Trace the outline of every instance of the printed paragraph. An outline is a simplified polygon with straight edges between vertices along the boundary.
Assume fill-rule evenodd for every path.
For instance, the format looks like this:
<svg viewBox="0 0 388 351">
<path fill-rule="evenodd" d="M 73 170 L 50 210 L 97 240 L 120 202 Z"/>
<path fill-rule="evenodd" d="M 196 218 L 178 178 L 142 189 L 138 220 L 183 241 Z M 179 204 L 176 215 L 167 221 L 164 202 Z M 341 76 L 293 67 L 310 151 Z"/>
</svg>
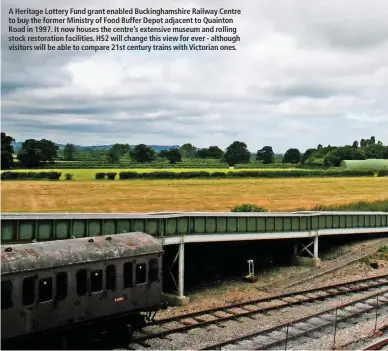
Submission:
<svg viewBox="0 0 388 351">
<path fill-rule="evenodd" d="M 41 9 L 12 7 L 8 11 L 8 46 L 10 51 L 85 51 L 90 52 L 113 51 L 139 51 L 143 52 L 162 51 L 236 51 L 241 40 L 237 27 L 238 19 L 243 14 L 241 10 L 234 8 L 178 8 L 172 9 L 156 8 L 45 8 Z"/>
</svg>

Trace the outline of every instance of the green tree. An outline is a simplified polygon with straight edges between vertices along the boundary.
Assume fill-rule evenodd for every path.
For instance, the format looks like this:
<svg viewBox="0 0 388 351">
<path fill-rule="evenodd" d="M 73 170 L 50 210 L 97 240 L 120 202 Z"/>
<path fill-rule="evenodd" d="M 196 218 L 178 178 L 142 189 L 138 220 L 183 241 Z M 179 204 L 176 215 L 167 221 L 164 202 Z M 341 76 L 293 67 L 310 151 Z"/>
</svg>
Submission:
<svg viewBox="0 0 388 351">
<path fill-rule="evenodd" d="M 115 143 L 111 148 L 112 152 L 116 154 L 120 157 L 124 156 L 129 154 L 131 149 L 129 144 L 123 144 Z"/>
<path fill-rule="evenodd" d="M 283 159 L 283 163 L 287 163 L 296 164 L 300 162 L 301 158 L 301 154 L 299 150 L 295 148 L 289 148 L 284 155 Z"/>
<path fill-rule="evenodd" d="M 301 157 L 301 158 L 300 162 L 304 164 L 317 150 L 313 148 L 310 148 L 305 151 L 305 152 Z"/>
<path fill-rule="evenodd" d="M 189 143 L 185 143 L 187 144 L 182 145 L 179 149 L 180 152 L 183 157 L 192 158 L 194 158 L 196 155 L 196 147 L 193 145 Z"/>
<path fill-rule="evenodd" d="M 350 146 L 346 146 L 344 147 L 339 147 L 330 151 L 329 151 L 324 160 L 324 164 L 328 166 L 334 166 L 339 167 L 342 161 L 345 160 L 361 160 L 365 159 L 365 155 L 361 152 L 359 148 L 356 149 Z"/>
<path fill-rule="evenodd" d="M 44 139 L 39 141 L 34 139 L 27 139 L 23 144 L 18 156 L 20 163 L 23 167 L 30 168 L 37 167 L 48 162 L 53 163 L 57 155 L 59 147 L 51 141 Z"/>
<path fill-rule="evenodd" d="M 359 141 L 354 141 L 352 145 L 353 148 L 357 148 L 359 143 L 357 142 Z"/>
<path fill-rule="evenodd" d="M 68 161 L 72 161 L 76 158 L 75 157 L 76 148 L 74 144 L 72 144 L 69 143 L 65 145 L 64 150 L 64 160 Z"/>
<path fill-rule="evenodd" d="M 371 144 L 365 147 L 364 146 L 363 152 L 366 158 L 369 159 L 380 159 L 384 158 L 385 153 L 386 149 L 387 148 L 382 145 L 378 144 Z"/>
<path fill-rule="evenodd" d="M 151 148 L 151 147 L 144 144 L 139 144 L 134 147 L 130 152 L 130 154 L 131 158 L 140 163 L 145 163 L 150 162 L 154 160 L 156 156 L 156 154 L 155 150 Z"/>
<path fill-rule="evenodd" d="M 233 143 L 229 145 L 226 151 L 224 156 L 227 163 L 231 166 L 235 165 L 236 164 L 247 163 L 250 161 L 251 155 L 248 149 L 246 144 L 243 142 L 238 141 L 234 141 Z"/>
<path fill-rule="evenodd" d="M 218 146 L 211 146 L 208 148 L 203 148 L 197 151 L 196 154 L 197 157 L 205 159 L 220 159 L 223 157 L 224 153 Z"/>
<path fill-rule="evenodd" d="M 12 138 L 12 137 L 5 134 L 5 133 L 1 132 L 1 169 L 6 170 L 4 169 L 9 169 L 13 167 L 13 153 L 14 151 L 12 143 L 16 141 Z"/>
<path fill-rule="evenodd" d="M 262 163 L 264 164 L 268 164 L 273 163 L 274 159 L 274 154 L 273 150 L 271 146 L 264 146 L 262 149 L 258 150 L 256 156 L 256 160 L 264 162 Z"/>
<path fill-rule="evenodd" d="M 170 164 L 174 164 L 182 161 L 182 156 L 180 150 L 176 148 L 171 148 L 168 150 L 163 150 L 159 152 L 158 156 L 164 158 L 166 158 L 169 162 Z"/>
<path fill-rule="evenodd" d="M 118 150 L 113 150 L 113 148 L 112 148 L 108 151 L 107 160 L 110 164 L 114 164 L 119 163 L 120 157 L 118 152 L 116 151 Z"/>
</svg>

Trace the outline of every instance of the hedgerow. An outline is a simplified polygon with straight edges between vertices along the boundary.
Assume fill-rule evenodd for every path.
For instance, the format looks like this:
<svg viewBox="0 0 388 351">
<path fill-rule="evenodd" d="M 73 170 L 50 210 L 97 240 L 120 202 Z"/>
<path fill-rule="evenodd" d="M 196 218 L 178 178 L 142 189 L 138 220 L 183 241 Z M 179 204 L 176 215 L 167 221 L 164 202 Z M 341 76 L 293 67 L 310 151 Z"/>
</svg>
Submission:
<svg viewBox="0 0 388 351">
<path fill-rule="evenodd" d="M 190 179 L 205 178 L 209 179 L 220 178 L 290 178 L 313 177 L 373 177 L 375 172 L 367 170 L 316 170 L 312 171 L 294 170 L 290 170 L 288 171 L 252 171 L 230 172 L 213 172 L 213 173 L 204 171 L 192 172 L 157 172 L 147 172 L 143 173 L 133 172 L 119 172 L 119 179 L 123 180 L 128 179 Z"/>
<path fill-rule="evenodd" d="M 40 180 L 44 179 L 53 180 L 59 180 L 61 176 L 62 172 L 4 172 L 2 173 L 1 174 L 1 180 Z"/>
</svg>

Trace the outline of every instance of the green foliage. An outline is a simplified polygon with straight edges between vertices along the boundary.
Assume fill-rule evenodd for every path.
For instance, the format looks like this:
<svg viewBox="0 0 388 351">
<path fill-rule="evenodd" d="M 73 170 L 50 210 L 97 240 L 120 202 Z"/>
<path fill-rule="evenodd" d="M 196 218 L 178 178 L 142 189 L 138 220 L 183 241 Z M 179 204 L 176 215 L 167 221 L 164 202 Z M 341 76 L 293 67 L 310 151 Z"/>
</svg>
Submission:
<svg viewBox="0 0 388 351">
<path fill-rule="evenodd" d="M 324 164 L 328 166 L 332 166 L 339 167 L 342 161 L 345 160 L 361 160 L 365 159 L 365 157 L 362 152 L 358 149 L 350 146 L 344 146 L 346 147 L 337 148 L 328 152 L 328 153 L 324 160 Z"/>
<path fill-rule="evenodd" d="M 105 177 L 105 173 L 100 172 L 95 174 L 95 179 L 100 180 L 100 179 L 104 179 Z"/>
<path fill-rule="evenodd" d="M 118 173 L 112 172 L 108 172 L 110 173 L 106 173 L 107 178 L 110 180 L 115 180 L 115 178 L 117 174 Z"/>
<path fill-rule="evenodd" d="M 268 212 L 267 210 L 261 207 L 254 204 L 242 204 L 234 207 L 231 211 L 232 212 Z"/>
<path fill-rule="evenodd" d="M 118 155 L 120 157 L 127 155 L 130 153 L 131 149 L 129 144 L 121 144 L 117 143 L 113 145 L 110 150 L 114 153 Z"/>
<path fill-rule="evenodd" d="M 72 180 L 73 178 L 73 174 L 69 173 L 66 173 L 65 176 L 65 180 Z"/>
<path fill-rule="evenodd" d="M 13 167 L 13 154 L 14 150 L 12 144 L 12 143 L 16 141 L 10 136 L 7 135 L 3 132 L 1 132 L 1 170 L 10 169 Z"/>
<path fill-rule="evenodd" d="M 265 164 L 269 164 L 273 163 L 274 159 L 274 154 L 273 150 L 271 146 L 264 146 L 263 148 L 257 151 L 256 158 L 257 161 L 262 161 L 264 165 Z"/>
<path fill-rule="evenodd" d="M 179 150 L 182 156 L 182 157 L 193 158 L 195 157 L 196 153 L 196 147 L 193 145 L 189 143 L 185 143 L 187 144 L 182 145 Z"/>
<path fill-rule="evenodd" d="M 61 176 L 62 172 L 4 172 L 2 173 L 1 174 L 1 180 L 40 180 L 44 179 L 55 180 L 59 180 Z"/>
<path fill-rule="evenodd" d="M 63 153 L 64 153 L 64 160 L 68 161 L 72 161 L 76 158 L 75 157 L 76 148 L 74 144 L 69 144 L 69 143 L 65 145 Z"/>
<path fill-rule="evenodd" d="M 295 164 L 299 163 L 301 159 L 301 154 L 299 150 L 295 148 L 289 148 L 284 155 L 283 160 L 284 163 L 288 163 Z"/>
<path fill-rule="evenodd" d="M 308 159 L 317 151 L 317 149 L 309 148 L 311 149 L 307 149 L 303 155 L 302 154 L 300 162 L 303 164 L 305 164 Z"/>
<path fill-rule="evenodd" d="M 170 164 L 174 164 L 182 161 L 182 156 L 180 150 L 176 148 L 171 148 L 168 150 L 163 150 L 159 152 L 158 156 L 162 158 L 166 158 L 169 162 Z"/>
<path fill-rule="evenodd" d="M 27 139 L 22 145 L 22 147 L 18 155 L 18 159 L 20 163 L 23 167 L 30 168 L 38 167 L 39 165 L 44 164 L 48 162 L 54 162 L 54 159 L 57 158 L 58 146 L 51 141 L 43 139 L 39 141 L 34 139 Z"/>
<path fill-rule="evenodd" d="M 380 144 L 372 144 L 367 146 L 366 146 L 363 151 L 365 158 L 370 159 L 387 159 L 388 157 L 388 147 Z"/>
<path fill-rule="evenodd" d="M 151 148 L 151 147 L 144 144 L 140 144 L 135 146 L 133 150 L 130 152 L 131 158 L 140 163 L 146 163 L 150 162 L 155 159 L 156 155 L 156 154 L 155 150 Z"/>
<path fill-rule="evenodd" d="M 251 157 L 251 155 L 245 143 L 238 141 L 236 141 L 227 147 L 224 157 L 226 161 L 230 166 L 234 166 L 236 164 L 248 163 Z"/>
<path fill-rule="evenodd" d="M 188 179 L 205 178 L 209 179 L 222 178 L 292 178 L 317 177 L 373 177 L 375 172 L 368 170 L 354 170 L 350 171 L 340 170 L 315 170 L 311 171 L 299 170 L 290 170 L 288 171 L 252 171 L 230 172 L 215 172 L 213 173 L 204 171 L 192 172 L 146 172 L 142 173 L 134 172 L 119 172 L 119 179 Z"/>
<path fill-rule="evenodd" d="M 111 150 L 110 148 L 107 158 L 108 163 L 112 164 L 116 164 L 119 163 L 120 157 L 119 153 L 118 152 L 113 150 L 113 147 Z"/>
<path fill-rule="evenodd" d="M 217 146 L 211 146 L 208 148 L 203 148 L 199 150 L 196 152 L 196 156 L 202 159 L 220 159 L 224 156 L 224 152 Z"/>
<path fill-rule="evenodd" d="M 316 206 L 310 209 L 312 211 L 355 211 L 378 212 L 388 212 L 388 199 L 383 200 L 378 200 L 369 202 L 365 201 L 353 202 L 341 205 L 325 206 L 322 205 Z M 305 208 L 303 209 L 297 209 L 293 211 L 307 210 Z"/>
</svg>

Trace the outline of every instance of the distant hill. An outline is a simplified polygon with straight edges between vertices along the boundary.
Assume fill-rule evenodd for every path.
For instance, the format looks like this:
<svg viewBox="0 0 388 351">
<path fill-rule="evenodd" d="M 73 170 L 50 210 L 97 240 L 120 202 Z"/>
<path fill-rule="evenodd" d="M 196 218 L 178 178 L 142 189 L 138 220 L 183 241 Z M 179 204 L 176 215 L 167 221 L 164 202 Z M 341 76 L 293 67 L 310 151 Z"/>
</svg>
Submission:
<svg viewBox="0 0 388 351">
<path fill-rule="evenodd" d="M 76 149 L 79 150 L 100 150 L 98 151 L 109 150 L 113 145 L 114 144 L 110 145 L 100 145 L 84 146 L 76 145 Z M 179 147 L 181 146 L 177 145 L 150 145 L 152 148 L 158 152 L 162 150 L 167 150 L 172 147 L 180 148 Z M 13 142 L 14 151 L 18 153 L 22 146 L 22 142 L 16 142 L 14 144 Z M 65 146 L 65 144 L 56 144 L 59 146 L 59 150 L 63 150 Z M 130 145 L 132 149 L 136 145 Z"/>
</svg>

